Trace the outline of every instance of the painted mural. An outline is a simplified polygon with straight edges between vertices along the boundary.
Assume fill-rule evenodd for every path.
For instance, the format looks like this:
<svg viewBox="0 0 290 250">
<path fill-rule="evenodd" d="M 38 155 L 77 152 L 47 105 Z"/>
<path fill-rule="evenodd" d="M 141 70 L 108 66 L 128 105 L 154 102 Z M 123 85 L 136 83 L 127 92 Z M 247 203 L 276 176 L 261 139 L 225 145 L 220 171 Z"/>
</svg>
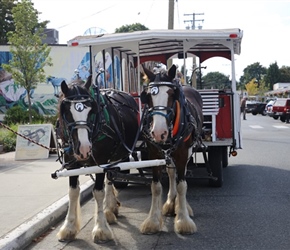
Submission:
<svg viewBox="0 0 290 250">
<path fill-rule="evenodd" d="M 68 47 L 64 45 L 55 45 L 51 47 L 50 57 L 52 58 L 53 67 L 45 67 L 46 81 L 42 83 L 39 83 L 37 87 L 31 91 L 30 95 L 33 103 L 33 108 L 43 115 L 52 115 L 56 114 L 58 99 L 60 88 L 60 83 L 64 80 L 68 83 L 77 77 L 78 77 L 85 81 L 89 75 L 90 63 L 90 55 L 87 48 L 82 48 Z M 0 115 L 4 115 L 8 109 L 16 105 L 19 105 L 24 108 L 28 108 L 27 95 L 26 90 L 14 81 L 10 73 L 5 71 L 2 67 L 2 64 L 8 64 L 12 57 L 11 53 L 9 51 L 9 46 L 0 46 Z"/>
</svg>

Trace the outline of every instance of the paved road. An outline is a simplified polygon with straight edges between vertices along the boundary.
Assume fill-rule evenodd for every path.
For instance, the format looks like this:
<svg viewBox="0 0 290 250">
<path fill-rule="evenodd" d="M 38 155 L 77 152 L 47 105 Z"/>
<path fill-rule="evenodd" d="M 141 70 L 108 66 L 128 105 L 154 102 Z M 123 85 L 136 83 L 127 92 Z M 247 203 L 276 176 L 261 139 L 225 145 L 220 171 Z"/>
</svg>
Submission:
<svg viewBox="0 0 290 250">
<path fill-rule="evenodd" d="M 56 241 L 56 234 L 61 224 L 55 225 L 43 238 L 39 238 L 26 250 L 59 249 L 71 250 L 78 249 L 139 249 L 143 250 L 152 249 L 175 249 L 189 249 L 210 250 L 219 249 L 276 250 L 290 249 L 290 239 L 289 235 L 290 229 L 290 163 L 290 125 L 275 121 L 269 117 L 247 115 L 247 121 L 242 121 L 244 144 L 244 149 L 238 151 L 238 156 L 229 158 L 229 167 L 224 170 L 224 184 L 222 188 L 209 188 L 206 180 L 199 180 L 189 181 L 188 200 L 195 213 L 194 219 L 199 231 L 193 235 L 183 236 L 173 233 L 173 218 L 166 218 L 162 232 L 155 235 L 143 235 L 139 233 L 139 226 L 148 213 L 151 200 L 150 187 L 131 185 L 118 193 L 122 204 L 117 224 L 112 226 L 115 239 L 111 242 L 100 245 L 93 243 L 91 237 L 91 231 L 93 227 L 94 200 L 89 200 L 82 208 L 83 218 L 82 229 L 76 241 L 64 243 Z M 166 185 L 162 196 L 166 197 Z"/>
</svg>

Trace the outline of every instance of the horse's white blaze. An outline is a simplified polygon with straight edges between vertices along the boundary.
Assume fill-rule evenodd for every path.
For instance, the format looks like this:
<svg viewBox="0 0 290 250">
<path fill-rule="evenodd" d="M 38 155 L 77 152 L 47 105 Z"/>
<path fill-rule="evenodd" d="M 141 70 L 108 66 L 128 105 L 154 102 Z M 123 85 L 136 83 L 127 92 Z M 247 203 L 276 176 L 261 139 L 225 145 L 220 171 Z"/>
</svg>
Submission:
<svg viewBox="0 0 290 250">
<path fill-rule="evenodd" d="M 78 139 L 80 143 L 79 148 L 80 156 L 81 154 L 80 158 L 86 158 L 90 155 L 91 149 L 91 143 L 89 139 L 89 137 L 88 130 L 85 128 L 79 128 L 77 129 Z M 86 120 L 87 122 L 88 115 L 91 109 L 90 107 L 86 107 L 81 111 L 77 111 L 74 104 L 72 104 L 70 110 L 72 114 L 72 116 L 75 122 L 79 122 L 85 124 Z"/>
<path fill-rule="evenodd" d="M 159 142 L 166 141 L 168 136 L 168 131 L 167 122 L 165 117 L 161 115 L 155 114 L 153 117 L 151 132 L 151 134 L 153 138 L 156 142 Z M 159 93 L 155 95 L 151 95 L 152 97 L 153 107 L 156 106 L 160 106 L 167 107 L 168 99 L 168 95 L 167 93 L 169 89 L 170 88 L 166 86 L 163 86 L 159 87 Z M 157 111 L 165 114 L 163 115 L 167 115 L 167 111 L 161 111 Z"/>
</svg>

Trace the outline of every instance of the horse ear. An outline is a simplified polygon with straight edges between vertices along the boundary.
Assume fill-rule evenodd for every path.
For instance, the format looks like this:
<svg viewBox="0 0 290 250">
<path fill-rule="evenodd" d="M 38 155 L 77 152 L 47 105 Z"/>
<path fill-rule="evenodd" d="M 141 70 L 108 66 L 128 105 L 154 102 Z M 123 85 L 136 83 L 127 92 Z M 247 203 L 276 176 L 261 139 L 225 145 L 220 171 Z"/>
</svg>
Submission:
<svg viewBox="0 0 290 250">
<path fill-rule="evenodd" d="M 142 65 L 142 69 L 143 67 L 144 72 L 147 76 L 151 83 L 152 82 L 153 82 L 155 78 L 155 74 L 145 67 L 143 63 Z"/>
<path fill-rule="evenodd" d="M 175 65 L 173 64 L 169 70 L 168 71 L 168 76 L 172 79 L 174 79 L 176 75 L 176 71 L 177 69 Z"/>
<path fill-rule="evenodd" d="M 66 93 L 67 93 L 69 88 L 68 87 L 68 86 L 65 81 L 64 79 L 61 83 L 61 90 L 64 95 L 66 95 Z"/>
<path fill-rule="evenodd" d="M 92 75 L 89 75 L 85 84 L 85 87 L 88 91 L 90 87 L 92 82 Z"/>
<path fill-rule="evenodd" d="M 142 104 L 148 104 L 149 103 L 149 99 L 148 94 L 144 89 L 141 93 L 140 98 Z"/>
</svg>

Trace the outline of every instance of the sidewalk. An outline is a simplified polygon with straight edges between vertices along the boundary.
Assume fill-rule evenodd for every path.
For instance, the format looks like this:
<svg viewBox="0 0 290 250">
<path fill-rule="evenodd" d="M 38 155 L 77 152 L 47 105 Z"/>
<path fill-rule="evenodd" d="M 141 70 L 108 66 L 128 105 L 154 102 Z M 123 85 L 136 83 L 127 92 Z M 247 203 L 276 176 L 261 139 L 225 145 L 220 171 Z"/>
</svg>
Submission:
<svg viewBox="0 0 290 250">
<path fill-rule="evenodd" d="M 15 161 L 15 151 L 10 153 L 0 154 L 0 212 L 1 216 L 0 221 L 0 249 L 20 249 L 25 245 L 29 244 L 33 238 L 42 232 L 52 224 L 57 221 L 66 214 L 68 203 L 67 195 L 69 186 L 68 182 L 68 178 L 60 178 L 56 180 L 51 178 L 51 174 L 61 167 L 60 163 L 56 161 L 57 154 L 49 155 L 48 159 L 34 160 L 29 160 Z M 93 183 L 89 176 L 80 176 L 81 189 L 83 198 L 89 195 Z"/>
</svg>

